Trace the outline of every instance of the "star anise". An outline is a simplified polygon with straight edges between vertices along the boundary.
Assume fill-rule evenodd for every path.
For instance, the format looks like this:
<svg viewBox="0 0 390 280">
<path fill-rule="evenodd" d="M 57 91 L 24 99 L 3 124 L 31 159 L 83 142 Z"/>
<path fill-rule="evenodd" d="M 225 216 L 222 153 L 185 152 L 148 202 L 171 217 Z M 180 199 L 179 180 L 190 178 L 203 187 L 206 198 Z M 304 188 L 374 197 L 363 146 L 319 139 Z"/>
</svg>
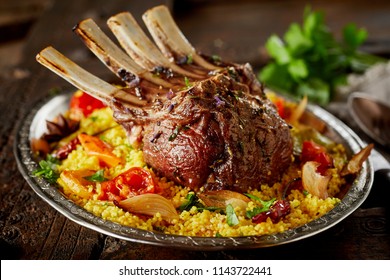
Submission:
<svg viewBox="0 0 390 280">
<path fill-rule="evenodd" d="M 65 117 L 61 114 L 59 114 L 55 120 L 56 121 L 46 121 L 46 124 L 48 132 L 43 135 L 42 138 L 46 140 L 49 143 L 57 142 L 58 141 L 76 131 L 79 127 L 79 121 L 76 121 Z"/>
</svg>

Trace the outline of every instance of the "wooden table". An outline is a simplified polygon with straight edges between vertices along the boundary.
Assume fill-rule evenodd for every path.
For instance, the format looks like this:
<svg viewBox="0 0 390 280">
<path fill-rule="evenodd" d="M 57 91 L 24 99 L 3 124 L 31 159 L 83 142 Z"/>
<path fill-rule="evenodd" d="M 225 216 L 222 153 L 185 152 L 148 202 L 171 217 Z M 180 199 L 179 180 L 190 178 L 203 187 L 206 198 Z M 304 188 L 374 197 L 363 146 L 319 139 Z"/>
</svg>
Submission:
<svg viewBox="0 0 390 280">
<path fill-rule="evenodd" d="M 69 85 L 34 61 L 35 55 L 46 46 L 52 45 L 100 77 L 109 80 L 113 76 L 84 46 L 71 30 L 78 21 L 91 16 L 106 32 L 105 21 L 109 16 L 124 10 L 130 10 L 139 21 L 142 12 L 154 5 L 164 3 L 173 9 L 178 24 L 193 44 L 204 53 L 217 54 L 224 58 L 239 62 L 250 61 L 256 68 L 264 63 L 261 48 L 270 34 L 284 32 L 291 21 L 300 21 L 305 1 L 209 1 L 164 1 L 106 1 L 70 0 L 66 1 L 55 1 L 52 6 L 35 25 L 30 34 L 23 54 L 24 59 L 19 68 L 24 74 L 17 78 L 0 81 L 0 105 L 1 134 L 0 141 L 0 255 L 2 259 L 386 259 L 390 259 L 389 194 L 389 185 L 379 177 L 375 178 L 373 190 L 366 203 L 346 219 L 332 228 L 315 236 L 290 244 L 271 248 L 212 252 L 179 250 L 123 241 L 91 230 L 74 223 L 56 211 L 34 193 L 18 171 L 13 152 L 13 143 L 17 132 L 15 125 L 20 121 L 36 102 L 46 96 L 51 89 Z M 370 38 L 365 46 L 366 50 L 386 56 L 390 55 L 390 3 L 386 1 L 350 1 L 330 3 L 326 1 L 312 1 L 312 8 L 325 10 L 330 27 L 337 30 L 351 20 L 369 30 Z"/>
</svg>

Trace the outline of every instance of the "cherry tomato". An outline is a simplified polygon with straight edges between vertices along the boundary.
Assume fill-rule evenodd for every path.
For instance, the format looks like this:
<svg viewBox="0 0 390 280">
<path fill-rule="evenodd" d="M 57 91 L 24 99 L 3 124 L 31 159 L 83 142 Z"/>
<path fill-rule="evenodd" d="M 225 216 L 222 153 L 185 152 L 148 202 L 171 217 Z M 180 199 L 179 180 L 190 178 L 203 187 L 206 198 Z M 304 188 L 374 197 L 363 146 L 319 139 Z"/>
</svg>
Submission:
<svg viewBox="0 0 390 280">
<path fill-rule="evenodd" d="M 106 107 L 104 103 L 88 94 L 79 90 L 72 97 L 70 103 L 70 114 L 72 119 L 76 119 L 78 120 L 82 118 L 83 117 L 88 117 L 94 110 Z"/>
<path fill-rule="evenodd" d="M 301 158 L 302 163 L 304 163 L 308 161 L 314 161 L 320 163 L 319 168 L 318 166 L 317 170 L 320 174 L 324 175 L 324 174 L 328 168 L 332 167 L 332 160 L 330 156 L 327 152 L 326 148 L 318 144 L 313 141 L 305 141 L 303 142 Z"/>
<path fill-rule="evenodd" d="M 158 186 L 152 176 L 150 172 L 140 167 L 133 167 L 111 180 L 101 183 L 101 195 L 99 196 L 99 200 L 116 200 L 118 201 L 134 196 L 147 193 L 156 193 Z"/>
</svg>

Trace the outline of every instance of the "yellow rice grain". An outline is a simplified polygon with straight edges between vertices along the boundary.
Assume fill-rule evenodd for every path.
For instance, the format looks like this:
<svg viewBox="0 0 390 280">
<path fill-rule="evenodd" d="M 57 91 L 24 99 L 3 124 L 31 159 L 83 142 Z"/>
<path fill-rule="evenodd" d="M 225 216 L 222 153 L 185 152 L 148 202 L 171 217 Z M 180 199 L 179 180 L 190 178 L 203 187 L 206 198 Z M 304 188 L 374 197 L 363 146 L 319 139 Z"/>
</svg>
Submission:
<svg viewBox="0 0 390 280">
<path fill-rule="evenodd" d="M 333 208 L 340 200 L 333 197 L 340 191 L 340 187 L 346 182 L 337 174 L 345 161 L 344 157 L 337 157 L 345 152 L 341 145 L 337 145 L 331 150 L 336 162 L 328 188 L 329 198 L 323 200 L 311 195 L 305 195 L 302 191 L 293 190 L 286 195 L 290 203 L 291 212 L 279 222 L 274 223 L 268 218 L 264 223 L 254 224 L 245 216 L 247 211 L 259 206 L 259 202 L 253 201 L 249 202 L 246 209 L 236 208 L 235 212 L 239 221 L 237 226 L 228 226 L 226 215 L 219 211 L 200 210 L 194 207 L 187 211 L 182 211 L 177 218 L 168 223 L 162 219 L 160 213 L 156 213 L 153 217 L 140 216 L 124 211 L 108 201 L 101 201 L 97 199 L 100 192 L 100 184 L 96 183 L 91 191 L 95 193 L 91 200 L 81 199 L 71 192 L 63 182 L 58 182 L 65 195 L 95 215 L 108 220 L 127 226 L 151 231 L 156 230 L 162 231 L 168 234 L 211 237 L 220 236 L 240 236 L 273 234 L 282 232 L 305 224 L 325 214 Z M 110 109 L 106 108 L 94 112 L 91 116 L 81 121 L 80 131 L 93 135 L 97 135 L 112 146 L 114 154 L 123 159 L 124 164 L 110 168 L 104 167 L 104 177 L 111 179 L 132 167 L 143 167 L 150 171 L 158 184 L 162 195 L 170 200 L 176 209 L 185 201 L 185 197 L 191 192 L 188 188 L 178 186 L 164 178 L 158 177 L 145 163 L 142 150 L 133 148 L 128 142 L 126 133 L 122 127 L 115 123 Z M 266 185 L 252 186 L 250 193 L 265 201 L 282 197 L 285 185 L 295 178 L 300 176 L 300 169 L 293 165 L 287 171 L 281 181 L 271 186 Z M 60 164 L 59 171 L 85 169 L 98 170 L 102 168 L 99 164 L 99 160 L 93 156 L 87 156 L 83 148 L 79 146 Z"/>
</svg>

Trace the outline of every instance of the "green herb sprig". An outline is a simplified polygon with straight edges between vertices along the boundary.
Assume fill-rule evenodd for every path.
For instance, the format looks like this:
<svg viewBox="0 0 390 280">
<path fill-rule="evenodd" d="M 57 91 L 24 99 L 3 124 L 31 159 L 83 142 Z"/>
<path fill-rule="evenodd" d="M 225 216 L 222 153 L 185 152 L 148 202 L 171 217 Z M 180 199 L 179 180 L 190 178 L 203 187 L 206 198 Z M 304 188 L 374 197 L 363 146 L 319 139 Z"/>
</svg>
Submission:
<svg viewBox="0 0 390 280">
<path fill-rule="evenodd" d="M 386 59 L 358 51 L 359 47 L 364 43 L 368 35 L 365 29 L 356 27 L 353 23 L 347 24 L 343 29 L 343 37 L 341 42 L 337 41 L 329 28 L 325 23 L 323 13 L 312 11 L 310 7 L 305 7 L 302 25 L 292 23 L 282 38 L 274 34 L 267 41 L 265 47 L 272 60 L 260 72 L 258 77 L 266 86 L 279 92 L 293 95 L 300 98 L 306 95 L 311 101 L 321 105 L 325 105 L 332 100 L 336 88 L 346 83 L 348 73 L 361 73 L 376 63 L 385 61 Z"/>
<path fill-rule="evenodd" d="M 104 170 L 103 169 L 99 170 L 97 172 L 90 176 L 82 177 L 88 181 L 95 182 L 103 182 L 108 180 L 108 179 L 104 177 Z"/>
<path fill-rule="evenodd" d="M 49 154 L 48 153 L 46 160 L 41 160 L 39 163 L 39 167 L 31 173 L 37 177 L 41 177 L 45 179 L 50 183 L 56 183 L 57 179 L 59 178 L 58 165 L 60 164 L 59 159 Z"/>
<path fill-rule="evenodd" d="M 276 200 L 276 198 L 270 199 L 272 200 L 265 201 L 256 196 L 249 194 L 244 194 L 247 196 L 251 199 L 257 201 L 261 204 L 261 206 L 253 208 L 252 210 L 246 211 L 246 217 L 250 219 L 257 215 L 261 213 L 269 210 Z"/>
<path fill-rule="evenodd" d="M 234 207 L 230 204 L 229 203 L 226 207 L 226 212 L 227 222 L 229 226 L 235 226 L 239 224 L 239 221 L 234 209 Z"/>
<path fill-rule="evenodd" d="M 213 211 L 220 211 L 224 210 L 218 207 L 208 207 L 202 204 L 199 199 L 196 195 L 195 193 L 189 192 L 185 198 L 185 202 L 184 202 L 179 206 L 179 210 L 182 211 L 188 211 L 194 206 L 200 211 L 206 210 Z"/>
</svg>

